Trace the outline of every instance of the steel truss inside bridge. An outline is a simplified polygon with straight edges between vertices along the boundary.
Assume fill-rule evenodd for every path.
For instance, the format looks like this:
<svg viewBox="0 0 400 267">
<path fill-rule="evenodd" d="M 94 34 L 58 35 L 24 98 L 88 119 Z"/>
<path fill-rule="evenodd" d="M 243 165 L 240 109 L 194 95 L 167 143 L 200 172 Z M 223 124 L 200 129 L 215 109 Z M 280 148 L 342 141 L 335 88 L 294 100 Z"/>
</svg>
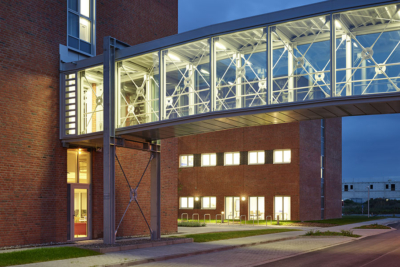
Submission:
<svg viewBox="0 0 400 267">
<path fill-rule="evenodd" d="M 399 1 L 356 0 L 352 1 L 337 0 L 325 2 L 212 26 L 193 31 L 130 47 L 110 37 L 105 38 L 103 55 L 72 63 L 62 63 L 61 82 L 61 127 L 60 137 L 64 143 L 93 146 L 103 146 L 104 162 L 105 242 L 114 242 L 115 213 L 113 204 L 115 143 L 115 137 L 146 141 L 240 127 L 281 123 L 311 119 L 370 114 L 395 113 L 400 112 L 400 6 Z M 156 185 L 154 193 L 159 192 L 159 153 L 153 150 L 152 168 L 157 173 L 152 180 Z M 159 208 L 153 213 L 159 223 Z M 154 230 L 156 238 L 160 230 Z M 156 225 L 150 229 L 160 229 Z M 159 195 L 154 198 L 159 202 Z"/>
</svg>

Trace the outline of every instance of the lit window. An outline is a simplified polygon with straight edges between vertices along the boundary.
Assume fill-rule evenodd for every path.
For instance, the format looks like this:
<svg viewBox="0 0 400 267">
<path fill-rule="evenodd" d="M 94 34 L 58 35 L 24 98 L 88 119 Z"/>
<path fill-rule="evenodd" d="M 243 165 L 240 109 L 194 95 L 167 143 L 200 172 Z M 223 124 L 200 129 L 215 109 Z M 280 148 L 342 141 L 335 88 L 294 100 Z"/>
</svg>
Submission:
<svg viewBox="0 0 400 267">
<path fill-rule="evenodd" d="M 67 42 L 69 47 L 93 55 L 95 51 L 94 46 L 95 37 L 93 29 L 95 25 L 94 14 L 95 14 L 94 1 L 92 0 L 68 0 L 68 24 L 68 37 Z"/>
<path fill-rule="evenodd" d="M 180 209 L 193 209 L 194 207 L 194 197 L 180 197 Z"/>
<path fill-rule="evenodd" d="M 265 152 L 263 151 L 250 151 L 249 154 L 248 163 L 249 165 L 258 164 L 264 164 L 265 162 Z"/>
<path fill-rule="evenodd" d="M 193 161 L 193 157 L 194 159 L 193 155 L 181 155 L 180 158 L 180 166 L 181 168 L 188 167 L 192 167 L 194 166 Z"/>
<path fill-rule="evenodd" d="M 239 165 L 240 163 L 240 153 L 238 152 L 226 152 L 225 155 L 225 166 L 234 165 Z"/>
<path fill-rule="evenodd" d="M 285 149 L 281 150 L 274 150 L 274 164 L 285 163 L 290 163 L 291 161 L 291 150 L 289 149 Z"/>
<path fill-rule="evenodd" d="M 202 154 L 202 161 L 201 165 L 204 166 L 216 166 L 216 154 L 214 153 L 209 153 L 205 154 Z"/>
<path fill-rule="evenodd" d="M 216 209 L 216 197 L 202 197 L 201 208 L 204 209 Z"/>
<path fill-rule="evenodd" d="M 87 150 L 79 149 L 67 149 L 67 183 L 78 183 L 89 184 L 91 180 L 91 154 Z"/>
</svg>

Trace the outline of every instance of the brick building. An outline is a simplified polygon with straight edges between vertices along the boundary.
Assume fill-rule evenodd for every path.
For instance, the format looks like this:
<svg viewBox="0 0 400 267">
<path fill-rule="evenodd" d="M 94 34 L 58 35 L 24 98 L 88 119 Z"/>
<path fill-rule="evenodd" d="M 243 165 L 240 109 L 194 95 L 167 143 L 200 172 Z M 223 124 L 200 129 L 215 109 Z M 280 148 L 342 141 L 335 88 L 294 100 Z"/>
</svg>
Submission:
<svg viewBox="0 0 400 267">
<path fill-rule="evenodd" d="M 225 213 L 225 219 L 238 219 L 244 215 L 248 219 L 257 219 L 264 220 L 266 216 L 272 216 L 275 220 L 279 214 L 280 220 L 315 220 L 341 217 L 341 118 L 326 120 L 321 132 L 321 120 L 266 126 L 249 127 L 185 137 L 180 137 L 177 141 L 178 149 L 174 157 L 180 157 L 179 180 L 179 216 L 186 212 L 191 219 L 194 214 L 198 214 L 202 220 L 205 214 L 210 214 L 211 218 L 215 220 L 217 214 Z M 322 157 L 325 166 L 320 166 Z M 325 151 L 321 156 L 321 151 Z"/>
<path fill-rule="evenodd" d="M 75 195 L 85 198 L 85 194 L 89 194 L 88 201 L 78 212 L 79 216 L 75 225 L 79 232 L 76 238 L 100 238 L 103 233 L 103 191 L 102 153 L 85 147 L 64 147 L 59 138 L 60 60 L 60 51 L 67 51 L 68 56 L 76 60 L 102 54 L 103 36 L 112 36 L 132 45 L 149 41 L 177 33 L 178 0 L 115 1 L 97 0 L 51 1 L 31 0 L 29 1 L 0 1 L 0 141 L 2 145 L 0 155 L 0 247 L 21 244 L 30 244 L 52 242 L 65 242 L 70 229 L 67 217 L 70 203 L 67 191 L 67 171 L 73 185 L 87 185 L 88 191 L 77 191 Z M 148 161 L 149 153 L 119 147 L 117 153 L 132 185 L 136 185 Z M 176 232 L 176 216 L 169 216 L 177 211 L 174 179 L 162 180 L 162 232 Z M 118 237 L 137 234 L 148 234 L 148 229 L 136 206 L 131 206 L 118 232 Z M 116 168 L 116 221 L 119 221 L 128 203 L 129 195 L 125 180 L 120 170 Z M 138 191 L 140 204 L 149 221 L 149 176 L 147 172 Z M 72 169 L 77 168 L 78 159 L 80 174 L 76 175 L 67 166 L 68 155 Z M 163 166 L 168 166 L 169 162 L 162 162 Z M 81 183 L 76 180 L 79 175 Z"/>
</svg>

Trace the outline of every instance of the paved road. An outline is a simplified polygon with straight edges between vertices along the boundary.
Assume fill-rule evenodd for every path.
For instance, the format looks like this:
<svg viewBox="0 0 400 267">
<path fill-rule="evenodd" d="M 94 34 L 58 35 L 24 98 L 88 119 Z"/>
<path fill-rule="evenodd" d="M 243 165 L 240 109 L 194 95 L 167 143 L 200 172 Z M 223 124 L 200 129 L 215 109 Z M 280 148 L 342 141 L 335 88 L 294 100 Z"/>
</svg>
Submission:
<svg viewBox="0 0 400 267">
<path fill-rule="evenodd" d="M 391 267 L 400 266 L 400 222 L 389 226 L 391 226 L 397 229 L 396 231 L 392 231 L 379 235 L 369 237 L 359 240 L 341 245 L 301 255 L 270 263 L 264 264 L 258 266 L 275 267 L 318 266 L 322 266 L 326 267 L 333 266 L 347 267 L 345 266 L 358 267 L 373 267 L 380 266 Z"/>
</svg>

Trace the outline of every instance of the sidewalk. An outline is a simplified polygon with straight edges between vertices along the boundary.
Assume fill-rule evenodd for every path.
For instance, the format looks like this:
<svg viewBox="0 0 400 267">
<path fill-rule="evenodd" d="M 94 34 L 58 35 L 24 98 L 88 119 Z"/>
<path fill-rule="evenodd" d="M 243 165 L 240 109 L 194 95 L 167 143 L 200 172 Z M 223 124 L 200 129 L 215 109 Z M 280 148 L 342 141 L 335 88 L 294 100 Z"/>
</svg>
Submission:
<svg viewBox="0 0 400 267">
<path fill-rule="evenodd" d="M 331 246 L 353 241 L 356 238 L 340 237 L 312 238 L 299 236 L 304 234 L 306 230 L 299 231 L 256 236 L 202 243 L 190 243 L 124 251 L 108 253 L 103 255 L 80 258 L 30 264 L 22 266 L 39 267 L 51 267 L 55 266 L 59 267 L 74 266 L 82 267 L 105 266 L 124 266 L 135 265 L 139 263 L 159 261 L 144 265 L 170 266 L 183 265 L 203 266 L 210 265 L 243 266 L 245 263 L 251 265 L 257 262 L 264 262 L 270 260 L 275 260 Z M 385 219 L 341 226 L 322 228 L 321 231 L 335 231 L 346 230 L 363 225 L 376 223 L 385 224 L 396 222 L 399 218 L 389 218 Z M 355 233 L 368 236 L 382 233 L 392 230 L 354 230 Z M 232 226 L 231 231 L 246 228 L 246 230 L 261 229 L 257 227 Z M 193 232 L 200 230 L 185 228 L 178 231 Z M 308 228 L 307 230 L 313 229 L 321 229 L 319 228 Z"/>
</svg>

